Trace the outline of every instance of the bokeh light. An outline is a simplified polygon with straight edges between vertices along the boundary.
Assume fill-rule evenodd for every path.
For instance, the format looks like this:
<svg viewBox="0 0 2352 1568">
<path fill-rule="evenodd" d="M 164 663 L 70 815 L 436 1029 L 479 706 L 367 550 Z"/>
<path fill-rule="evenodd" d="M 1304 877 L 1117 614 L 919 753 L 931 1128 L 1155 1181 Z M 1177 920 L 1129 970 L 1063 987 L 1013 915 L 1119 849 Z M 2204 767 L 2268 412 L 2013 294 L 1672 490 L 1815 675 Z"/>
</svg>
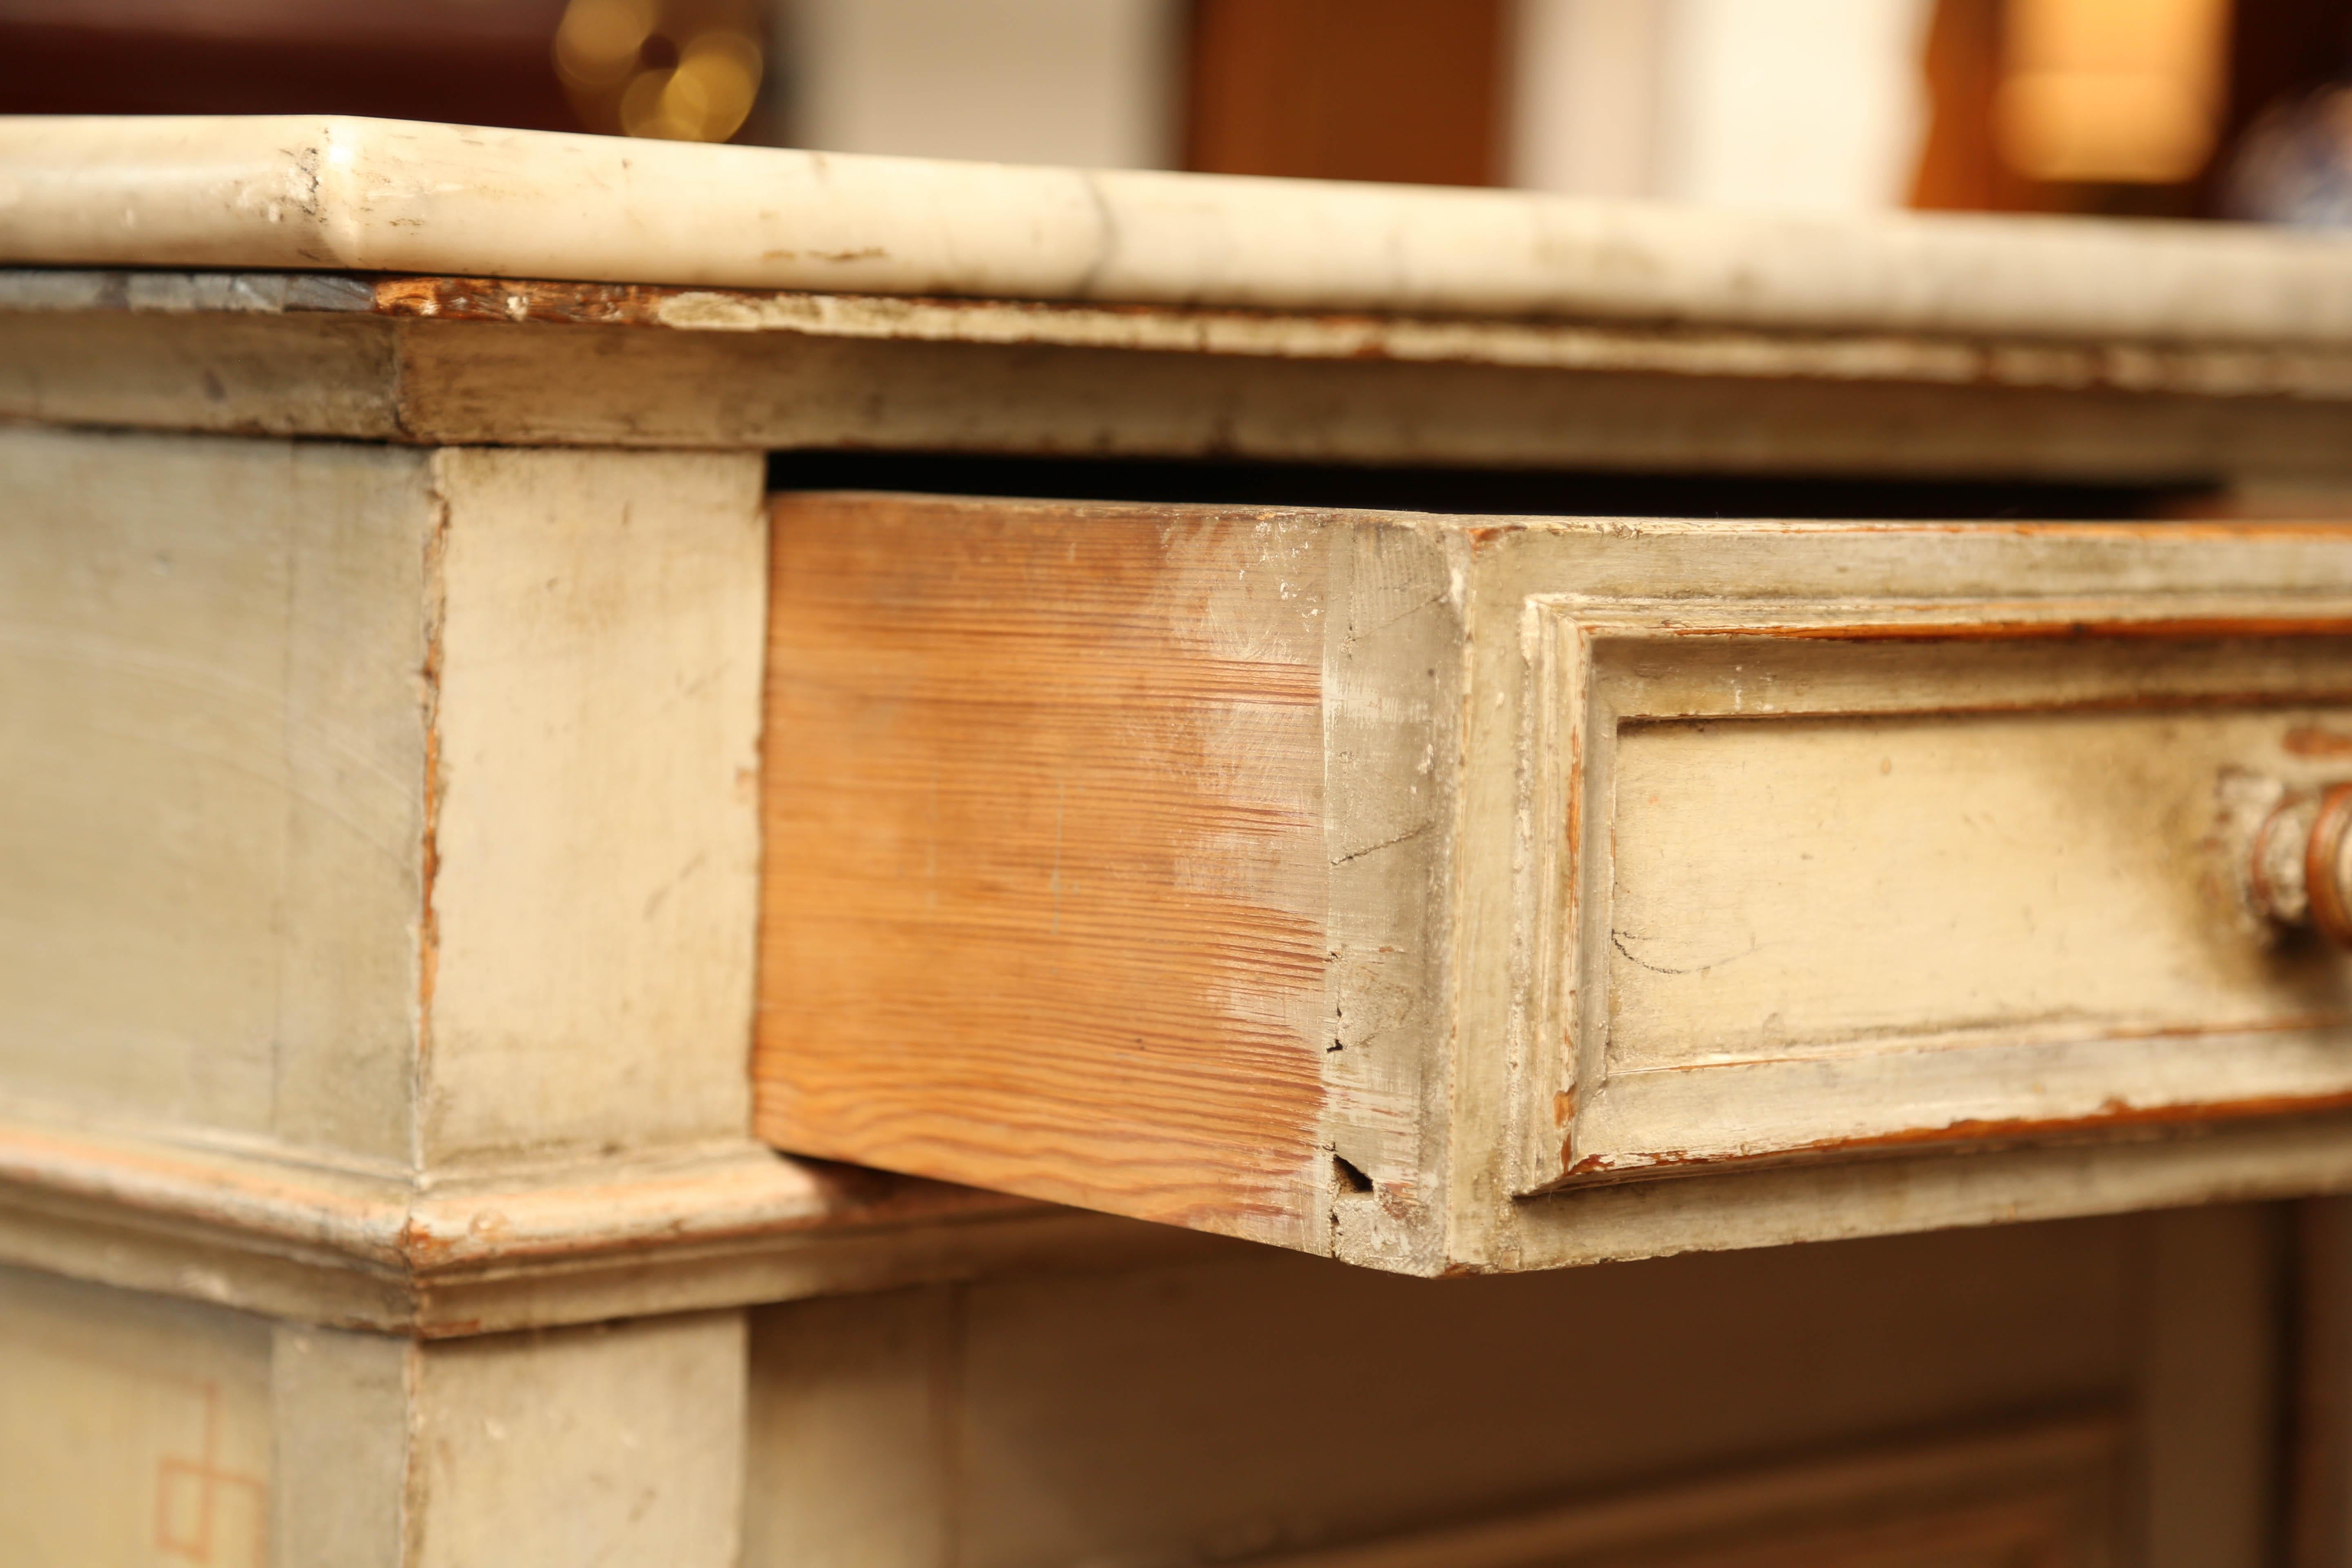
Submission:
<svg viewBox="0 0 2352 1568">
<path fill-rule="evenodd" d="M 764 12 L 753 0 L 572 0 L 559 25 L 553 45 L 554 66 L 576 112 L 589 129 L 639 137 L 700 142 L 725 142 L 743 128 L 759 99 L 767 60 L 761 35 Z"/>
</svg>

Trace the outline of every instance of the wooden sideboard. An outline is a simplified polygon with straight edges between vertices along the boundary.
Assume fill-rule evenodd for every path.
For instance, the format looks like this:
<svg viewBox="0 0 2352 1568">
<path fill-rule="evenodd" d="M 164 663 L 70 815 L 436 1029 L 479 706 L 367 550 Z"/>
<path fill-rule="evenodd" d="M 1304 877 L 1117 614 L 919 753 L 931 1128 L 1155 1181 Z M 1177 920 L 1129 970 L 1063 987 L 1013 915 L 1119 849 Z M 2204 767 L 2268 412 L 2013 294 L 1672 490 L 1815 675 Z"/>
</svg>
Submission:
<svg viewBox="0 0 2352 1568">
<path fill-rule="evenodd" d="M 0 121 L 0 1544 L 26 1563 L 1389 1565 L 2352 1563 L 2352 251 L 2326 237 L 2069 221 L 1818 221 L 1381 187 L 933 164 L 345 121 Z"/>
</svg>

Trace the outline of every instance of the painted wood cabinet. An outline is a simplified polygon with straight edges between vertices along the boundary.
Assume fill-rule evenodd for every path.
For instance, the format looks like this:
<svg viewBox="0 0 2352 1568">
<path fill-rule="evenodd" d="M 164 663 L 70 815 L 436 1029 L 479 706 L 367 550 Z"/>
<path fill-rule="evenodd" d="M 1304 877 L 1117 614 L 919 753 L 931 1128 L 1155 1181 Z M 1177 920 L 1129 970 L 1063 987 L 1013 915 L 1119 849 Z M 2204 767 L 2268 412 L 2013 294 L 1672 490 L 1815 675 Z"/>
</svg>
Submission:
<svg viewBox="0 0 2352 1568">
<path fill-rule="evenodd" d="M 2332 241 L 2088 223 L 1813 223 L 1458 193 L 920 164 L 347 121 L 10 121 L 0 133 L 0 1562 L 341 1563 L 1371 1564 L 2344 1563 L 2352 1408 L 2352 1033 L 2340 933 L 2352 931 L 2352 260 Z M 2000 494 L 2069 497 L 2074 521 L 1991 516 Z M 1719 517 L 1661 516 L 1704 475 Z"/>
</svg>

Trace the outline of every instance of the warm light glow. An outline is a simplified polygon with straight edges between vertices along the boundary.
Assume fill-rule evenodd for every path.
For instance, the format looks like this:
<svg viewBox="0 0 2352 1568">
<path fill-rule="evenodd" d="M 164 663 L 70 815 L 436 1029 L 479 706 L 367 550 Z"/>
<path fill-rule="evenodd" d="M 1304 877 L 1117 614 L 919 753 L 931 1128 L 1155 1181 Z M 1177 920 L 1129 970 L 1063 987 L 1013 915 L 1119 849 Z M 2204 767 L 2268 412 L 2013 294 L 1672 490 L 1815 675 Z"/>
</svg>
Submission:
<svg viewBox="0 0 2352 1568">
<path fill-rule="evenodd" d="M 1996 130 L 2003 157 L 2022 174 L 2048 181 L 2166 184 L 2192 178 L 2210 156 L 2216 133 L 2224 73 L 2229 0 L 2007 0 L 2004 72 L 1996 106 Z"/>
<path fill-rule="evenodd" d="M 625 83 L 638 66 L 644 47 L 654 34 L 659 20 L 658 0 L 573 0 L 562 17 L 556 35 L 554 52 L 557 68 L 568 85 L 593 89 L 608 89 Z"/>
<path fill-rule="evenodd" d="M 763 70 L 763 52 L 756 34 L 762 11 L 749 0 L 572 0 L 557 30 L 554 49 L 555 67 L 577 111 L 591 128 L 643 137 L 708 142 L 724 141 L 741 128 L 756 103 Z"/>
<path fill-rule="evenodd" d="M 619 105 L 622 128 L 628 135 L 676 140 L 723 141 L 743 123 L 755 100 L 761 69 L 761 54 L 757 45 L 738 32 L 712 32 L 698 35 L 686 45 L 677 67 L 667 71 L 646 72 L 630 82 Z"/>
</svg>

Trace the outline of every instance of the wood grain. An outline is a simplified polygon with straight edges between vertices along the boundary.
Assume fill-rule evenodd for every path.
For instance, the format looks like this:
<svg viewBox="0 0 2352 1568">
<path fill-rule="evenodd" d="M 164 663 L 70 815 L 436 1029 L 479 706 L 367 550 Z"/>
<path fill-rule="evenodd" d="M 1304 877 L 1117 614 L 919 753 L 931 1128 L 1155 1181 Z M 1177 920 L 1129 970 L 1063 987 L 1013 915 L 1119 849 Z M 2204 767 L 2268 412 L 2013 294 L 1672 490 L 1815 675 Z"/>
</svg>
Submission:
<svg viewBox="0 0 2352 1568">
<path fill-rule="evenodd" d="M 1322 1178 L 1321 533 L 1283 514 L 789 495 L 776 501 L 763 811 L 767 858 L 756 1070 L 759 1131 L 777 1146 L 1300 1246 L 1317 1233 Z"/>
</svg>

